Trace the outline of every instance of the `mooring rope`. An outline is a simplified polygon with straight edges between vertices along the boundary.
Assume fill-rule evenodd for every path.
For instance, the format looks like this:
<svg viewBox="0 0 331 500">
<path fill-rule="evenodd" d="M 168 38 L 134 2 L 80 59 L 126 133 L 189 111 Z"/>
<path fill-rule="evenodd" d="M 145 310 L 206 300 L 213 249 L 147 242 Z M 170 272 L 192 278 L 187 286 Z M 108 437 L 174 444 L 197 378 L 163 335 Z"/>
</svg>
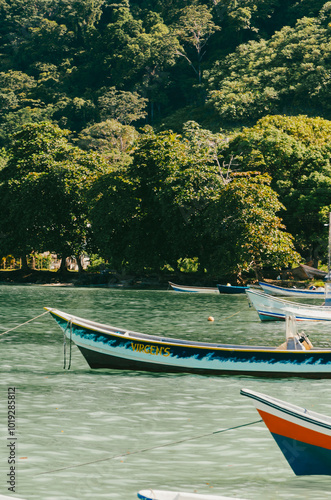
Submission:
<svg viewBox="0 0 331 500">
<path fill-rule="evenodd" d="M 70 321 L 70 330 L 69 347 L 69 358 L 68 369 L 69 371 L 71 367 L 72 353 L 72 318 Z"/>
<path fill-rule="evenodd" d="M 1 336 L 19 328 L 20 327 L 33 321 L 46 314 L 48 314 L 49 311 L 45 311 L 45 312 L 21 324 L 6 331 L 1 333 L 0 336 Z"/>
<path fill-rule="evenodd" d="M 69 324 L 70 325 L 70 329 L 69 346 L 69 354 L 68 369 L 69 371 L 71 366 L 72 350 L 72 319 L 71 319 L 69 320 L 68 320 L 67 324 L 63 332 L 63 338 L 64 358 L 64 364 L 63 369 L 66 369 L 66 357 L 67 359 L 66 352 L 66 344 L 67 346 L 66 337 L 66 332 L 68 328 Z"/>
<path fill-rule="evenodd" d="M 47 471 L 35 475 L 37 476 L 47 474 L 80 467 L 106 461 L 123 457 L 127 456 L 146 452 L 151 451 L 157 449 L 166 447 L 201 438 L 210 436 L 216 434 L 225 432 L 245 427 L 256 424 L 262 422 L 262 419 L 224 429 L 219 430 L 209 433 L 199 435 L 188 438 L 183 439 L 166 443 L 162 445 L 153 446 L 148 448 L 144 448 L 130 452 L 130 451 L 121 454 L 108 457 L 102 458 L 92 461 L 68 466 Z"/>
<path fill-rule="evenodd" d="M 232 317 L 240 313 L 241 311 L 242 310 L 238 311 L 235 313 L 229 316 L 223 318 L 222 317 L 220 321 L 223 321 Z"/>
</svg>

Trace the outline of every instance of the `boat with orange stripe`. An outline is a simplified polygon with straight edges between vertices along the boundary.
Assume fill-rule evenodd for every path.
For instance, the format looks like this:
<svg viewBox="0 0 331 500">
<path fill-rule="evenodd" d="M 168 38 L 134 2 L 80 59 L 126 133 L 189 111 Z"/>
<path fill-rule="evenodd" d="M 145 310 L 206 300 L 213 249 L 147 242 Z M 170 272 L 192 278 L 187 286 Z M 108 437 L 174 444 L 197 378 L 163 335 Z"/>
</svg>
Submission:
<svg viewBox="0 0 331 500">
<path fill-rule="evenodd" d="M 276 442 L 292 469 L 296 475 L 331 475 L 331 417 L 329 417 L 258 392 L 246 389 L 242 389 L 241 394 L 252 399 L 258 412 L 271 433 Z"/>
</svg>

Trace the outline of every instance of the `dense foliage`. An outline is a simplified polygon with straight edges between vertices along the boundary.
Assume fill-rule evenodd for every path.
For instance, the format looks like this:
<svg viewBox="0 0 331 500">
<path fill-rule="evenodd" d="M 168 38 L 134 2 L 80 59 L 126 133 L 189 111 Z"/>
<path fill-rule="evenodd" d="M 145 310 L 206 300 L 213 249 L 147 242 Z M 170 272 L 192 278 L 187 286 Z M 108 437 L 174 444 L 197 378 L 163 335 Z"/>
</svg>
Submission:
<svg viewBox="0 0 331 500">
<path fill-rule="evenodd" d="M 201 269 L 214 274 L 240 274 L 253 268 L 258 275 L 264 267 L 280 268 L 302 259 L 325 258 L 327 215 L 331 208 L 330 190 L 331 72 L 331 3 L 289 0 L 120 0 L 115 3 L 104 0 L 0 0 L 0 173 L 0 206 L 3 217 L 0 223 L 0 253 L 24 256 L 33 251 L 52 251 L 64 256 L 90 251 L 100 254 L 117 268 L 136 270 L 174 268 L 185 258 L 195 259 Z"/>
<path fill-rule="evenodd" d="M 271 186 L 279 195 L 280 200 L 288 210 L 280 212 L 288 230 L 295 237 L 297 250 L 308 260 L 318 260 L 322 255 L 326 255 L 328 239 L 325 226 L 328 222 L 327 214 L 331 211 L 331 146 L 330 142 L 331 130 L 331 122 L 320 118 L 310 118 L 300 115 L 296 117 L 274 116 L 268 116 L 259 120 L 255 126 L 245 129 L 234 137 L 229 147 L 229 151 L 237 157 L 242 169 L 249 171 L 253 169 L 270 175 L 272 179 Z"/>
</svg>

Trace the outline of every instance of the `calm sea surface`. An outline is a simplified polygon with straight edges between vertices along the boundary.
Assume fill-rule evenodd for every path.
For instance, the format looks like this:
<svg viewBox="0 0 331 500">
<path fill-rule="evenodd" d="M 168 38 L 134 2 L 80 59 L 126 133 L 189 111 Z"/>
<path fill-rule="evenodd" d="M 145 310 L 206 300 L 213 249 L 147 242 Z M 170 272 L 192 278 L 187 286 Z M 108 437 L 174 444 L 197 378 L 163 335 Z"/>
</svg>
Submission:
<svg viewBox="0 0 331 500">
<path fill-rule="evenodd" d="M 138 490 L 150 488 L 223 495 L 252 500 L 291 499 L 326 499 L 331 497 L 331 477 L 295 477 L 264 424 L 259 423 L 235 429 L 230 428 L 260 420 L 251 400 L 240 395 L 240 388 L 253 389 L 331 416 L 331 380 L 269 379 L 232 376 L 215 377 L 185 374 L 174 375 L 90 369 L 77 348 L 73 345 L 71 370 L 63 370 L 63 338 L 61 330 L 47 313 L 38 319 L 0 337 L 0 466 L 1 480 L 0 493 L 30 500 L 135 500 Z M 278 345 L 284 341 L 284 323 L 261 323 L 254 309 L 249 308 L 246 296 L 204 295 L 159 291 L 33 286 L 0 286 L 0 334 L 44 312 L 43 306 L 54 307 L 79 316 L 138 331 L 203 341 Z M 16 419 L 15 424 L 15 494 L 8 491 L 9 455 L 7 396 L 9 388 L 15 388 Z M 300 328 L 308 333 L 313 344 L 321 346 L 331 345 L 331 324 L 300 324 Z M 216 318 L 213 323 L 206 321 L 209 316 Z M 222 428 L 225 432 L 212 434 Z"/>
</svg>

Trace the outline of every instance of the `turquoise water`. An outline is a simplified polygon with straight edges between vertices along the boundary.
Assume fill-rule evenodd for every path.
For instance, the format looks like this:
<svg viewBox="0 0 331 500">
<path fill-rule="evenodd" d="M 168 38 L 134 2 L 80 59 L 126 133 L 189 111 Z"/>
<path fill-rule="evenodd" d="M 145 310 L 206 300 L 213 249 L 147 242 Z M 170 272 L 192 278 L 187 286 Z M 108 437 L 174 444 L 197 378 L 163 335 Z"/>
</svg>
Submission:
<svg viewBox="0 0 331 500">
<path fill-rule="evenodd" d="M 248 377 L 151 374 L 108 370 L 90 370 L 77 348 L 73 346 L 71 370 L 63 370 L 63 339 L 61 331 L 48 314 L 0 337 L 1 368 L 0 389 L 0 494 L 11 495 L 29 500 L 104 500 L 135 500 L 138 490 L 151 488 L 214 494 L 255 500 L 288 499 L 325 499 L 331 496 L 331 477 L 295 477 L 263 422 L 231 430 L 226 429 L 260 420 L 251 400 L 240 395 L 240 388 L 250 388 L 331 416 L 331 380 L 268 379 Z M 55 307 L 79 316 L 146 333 L 158 333 L 174 337 L 210 341 L 278 345 L 284 341 L 284 323 L 260 323 L 255 310 L 248 307 L 246 296 L 183 294 L 170 291 L 135 291 L 109 289 L 33 286 L 0 286 L 0 334 L 43 313 L 43 306 Z M 15 493 L 7 491 L 9 466 L 7 393 L 10 387 L 15 387 L 15 467 Z M 331 344 L 331 324 L 299 324 L 315 345 L 326 346 Z M 215 322 L 206 321 L 209 316 L 214 316 Z"/>
</svg>

